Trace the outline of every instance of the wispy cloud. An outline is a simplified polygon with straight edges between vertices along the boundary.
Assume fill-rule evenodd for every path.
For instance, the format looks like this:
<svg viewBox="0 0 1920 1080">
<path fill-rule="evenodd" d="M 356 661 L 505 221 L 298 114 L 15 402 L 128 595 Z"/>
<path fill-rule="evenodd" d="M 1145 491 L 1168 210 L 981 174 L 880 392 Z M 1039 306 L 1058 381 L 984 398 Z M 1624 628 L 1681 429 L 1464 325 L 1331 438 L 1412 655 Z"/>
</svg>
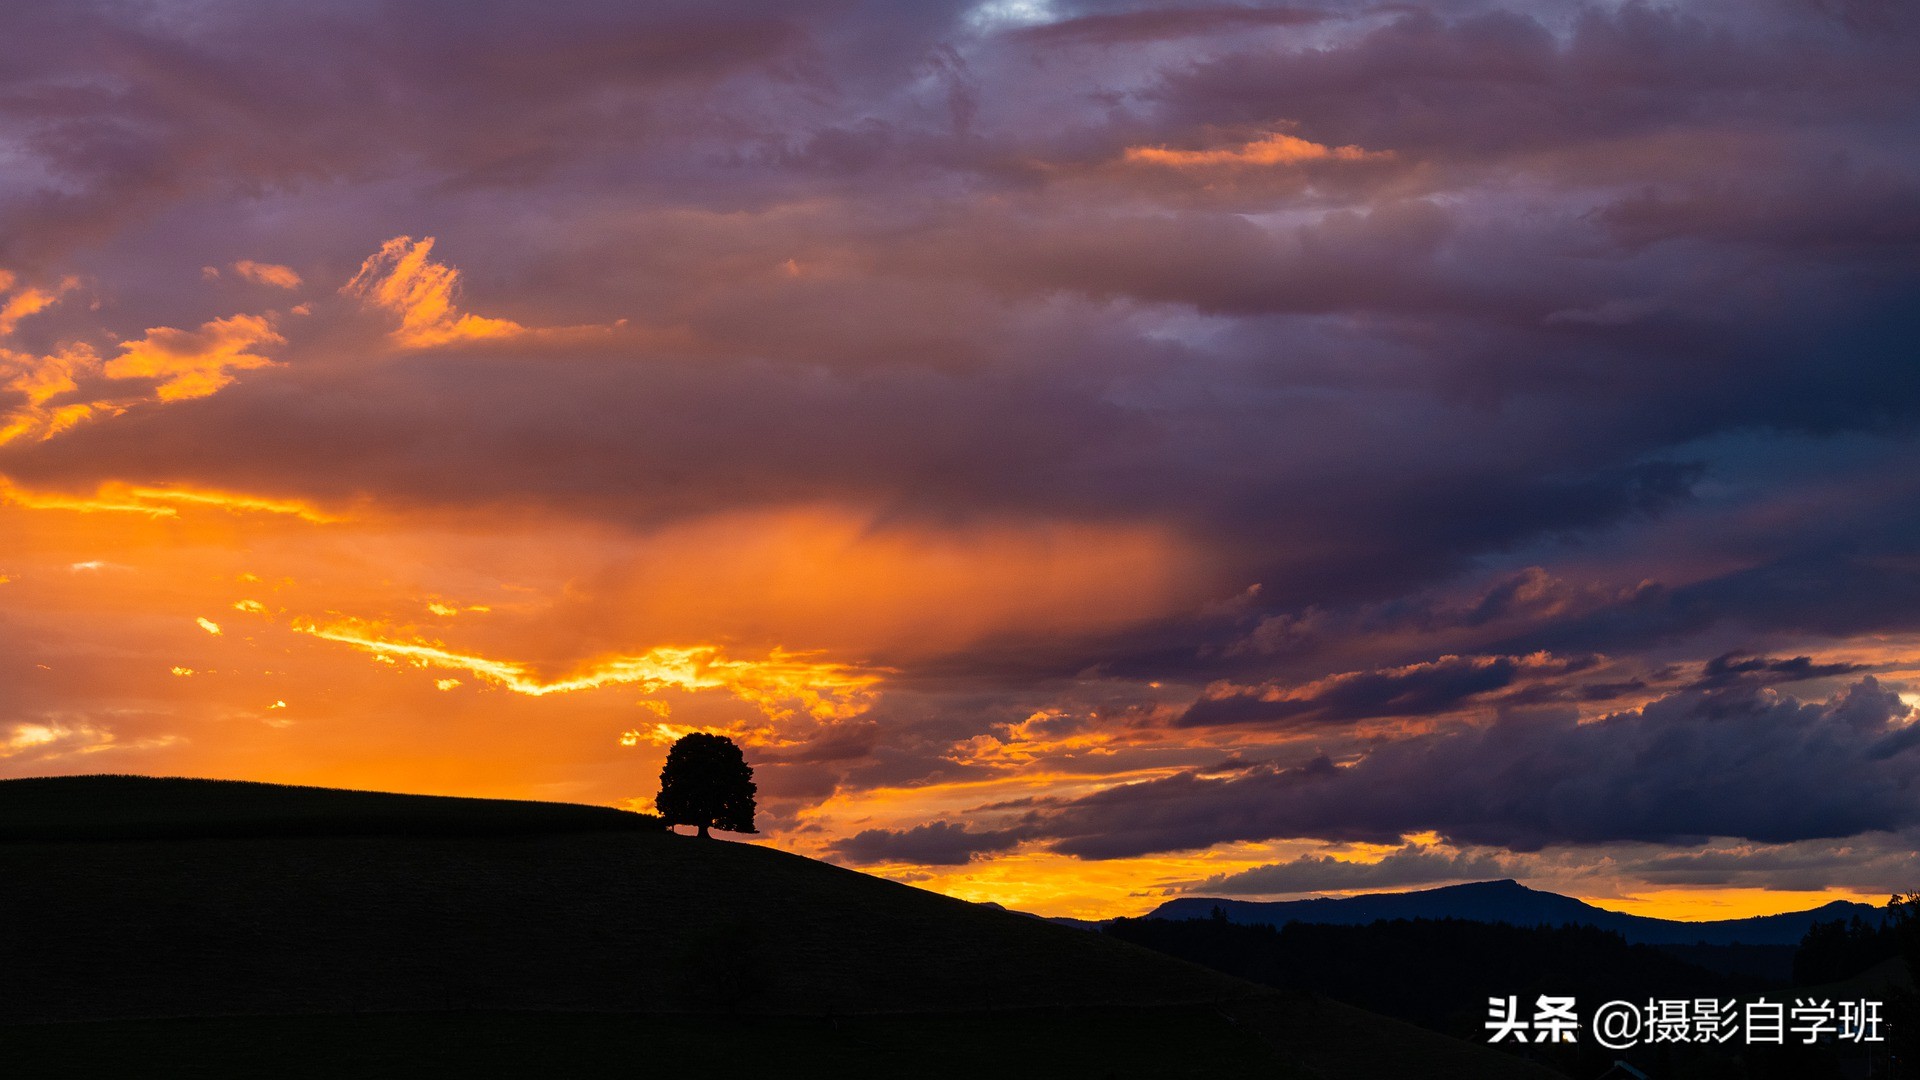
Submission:
<svg viewBox="0 0 1920 1080">
<path fill-rule="evenodd" d="M 762 660 L 730 659 L 717 645 L 657 646 L 639 654 L 610 657 L 592 662 L 576 673 L 555 679 L 540 678 L 528 664 L 458 652 L 436 643 L 384 635 L 378 628 L 346 622 L 299 625 L 295 629 L 322 639 L 346 644 L 380 657 L 397 658 L 425 667 L 462 670 L 518 694 L 537 697 L 599 689 L 607 686 L 636 685 L 649 693 L 669 689 L 694 691 L 720 689 L 759 707 L 772 718 L 790 715 L 796 710 L 820 720 L 844 719 L 866 710 L 884 674 L 775 649 Z"/>
<path fill-rule="evenodd" d="M 106 362 L 102 370 L 109 379 L 156 379 L 155 395 L 162 402 L 199 398 L 214 394 L 234 381 L 234 372 L 270 366 L 275 361 L 250 349 L 287 343 L 266 316 L 239 314 L 207 321 L 196 332 L 167 327 L 149 328 L 143 338 L 122 342 L 120 355 Z"/>
<path fill-rule="evenodd" d="M 436 239 L 401 236 L 391 239 L 362 263 L 359 271 L 340 291 L 372 307 L 398 317 L 401 324 L 390 334 L 397 343 L 410 348 L 425 348 L 462 341 L 507 338 L 527 333 L 527 328 L 511 320 L 485 317 L 458 310 L 459 270 L 429 258 Z"/>
<path fill-rule="evenodd" d="M 316 524 L 342 520 L 301 501 L 202 489 L 148 487 L 115 482 L 102 483 L 93 495 L 78 495 L 27 489 L 0 475 L 0 502 L 38 510 L 61 510 L 82 513 L 125 513 L 157 518 L 176 518 L 181 507 L 241 513 L 255 513 L 294 516 Z"/>
<path fill-rule="evenodd" d="M 242 259 L 233 263 L 233 271 L 244 279 L 255 283 L 288 290 L 297 289 L 302 283 L 302 278 L 296 271 L 287 266 Z"/>
<path fill-rule="evenodd" d="M 1344 162 L 1386 161 L 1395 157 L 1391 151 L 1367 150 L 1355 145 L 1329 146 L 1281 132 L 1271 132 L 1240 145 L 1200 150 L 1173 149 L 1161 146 L 1137 146 L 1125 148 L 1123 158 L 1129 163 L 1185 169 L 1231 167 L 1271 167 L 1323 161 Z"/>
</svg>

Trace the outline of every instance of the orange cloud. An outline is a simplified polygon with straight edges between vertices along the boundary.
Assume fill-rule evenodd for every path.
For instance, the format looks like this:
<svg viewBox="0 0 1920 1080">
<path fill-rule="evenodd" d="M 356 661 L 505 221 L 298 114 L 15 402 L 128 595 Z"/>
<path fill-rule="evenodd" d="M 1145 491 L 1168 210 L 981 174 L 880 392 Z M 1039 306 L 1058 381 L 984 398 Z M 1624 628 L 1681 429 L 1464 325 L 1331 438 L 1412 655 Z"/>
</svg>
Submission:
<svg viewBox="0 0 1920 1080">
<path fill-rule="evenodd" d="M 0 347 L 0 390 L 18 395 L 21 403 L 0 413 L 0 445 L 29 435 L 43 441 L 94 414 L 93 406 L 83 403 L 53 404 L 54 399 L 79 389 L 78 377 L 99 371 L 99 358 L 89 346 L 75 342 L 50 355 L 36 356 Z M 11 334 L 20 320 L 52 306 L 61 294 L 77 285 L 76 279 L 67 278 L 54 290 L 26 287 L 0 301 L 0 338 Z M 17 283 L 16 275 L 0 269 L 0 295 L 9 292 Z"/>
<path fill-rule="evenodd" d="M 289 290 L 297 288 L 302 284 L 302 279 L 296 271 L 284 265 L 257 262 L 243 259 L 232 264 L 234 271 L 244 279 L 256 283 Z"/>
<path fill-rule="evenodd" d="M 53 399 L 78 390 L 78 377 L 99 372 L 100 362 L 94 351 L 84 343 L 74 343 L 53 354 L 38 357 L 0 348 L 0 388 L 20 396 L 22 403 L 0 415 L 0 445 L 28 435 L 44 441 L 94 414 L 95 405 L 77 402 L 55 405 Z"/>
<path fill-rule="evenodd" d="M 884 523 L 874 512 L 841 506 L 810 506 L 719 515 L 676 525 L 629 544 L 625 555 L 596 575 L 592 592 L 571 592 L 553 614 L 547 634 L 590 633 L 604 641 L 749 639 L 765 646 L 783 640 L 849 657 L 882 654 L 897 660 L 964 648 L 982 640 L 1033 637 L 1127 625 L 1199 604 L 1209 593 L 1208 575 L 1183 536 L 1149 525 L 1055 521 L 1003 521 L 932 527 Z"/>
<path fill-rule="evenodd" d="M 757 706 L 772 719 L 802 711 L 819 720 L 843 719 L 866 710 L 882 674 L 815 659 L 776 648 L 763 660 L 729 660 L 716 645 L 660 646 L 641 654 L 601 659 L 571 677 L 549 680 L 537 677 L 527 664 L 455 652 L 435 643 L 387 637 L 377 628 L 346 621 L 325 625 L 295 625 L 295 629 L 322 639 L 350 645 L 385 660 L 404 659 L 423 667 L 462 670 L 517 693 L 535 697 L 622 685 L 637 685 L 645 691 L 722 689 Z"/>
<path fill-rule="evenodd" d="M 112 512 L 142 514 L 151 517 L 173 517 L 177 513 L 171 508 L 146 504 L 121 496 L 111 495 L 103 491 L 92 497 L 70 496 L 57 493 L 32 492 L 19 488 L 0 476 L 0 501 L 30 509 L 43 510 L 64 510 L 85 513 Z"/>
<path fill-rule="evenodd" d="M 122 354 L 105 364 L 104 373 L 113 379 L 152 378 L 160 380 L 156 394 L 162 402 L 206 397 L 235 381 L 231 372 L 273 365 L 271 358 L 247 351 L 262 345 L 285 344 L 285 340 L 265 317 L 241 314 L 207 322 L 196 332 L 167 327 L 148 328 L 145 338 L 121 343 Z"/>
<path fill-rule="evenodd" d="M 43 722 L 14 724 L 0 741 L 0 759 L 30 756 L 40 761 L 126 748 L 114 732 L 86 721 L 47 720 Z M 175 735 L 139 740 L 134 748 L 147 749 L 175 744 L 183 740 Z"/>
<path fill-rule="evenodd" d="M 416 241 L 408 235 L 391 239 L 364 261 L 357 274 L 340 290 L 372 307 L 400 316 L 401 325 L 390 337 L 406 347 L 425 348 L 459 341 L 509 337 L 526 333 L 527 328 L 515 322 L 460 312 L 456 305 L 460 271 L 429 258 L 436 239 L 429 237 Z"/>
<path fill-rule="evenodd" d="M 68 278 L 56 289 L 50 290 L 33 287 L 23 288 L 0 302 L 0 337 L 11 334 L 20 320 L 46 309 L 56 302 L 60 294 L 77 285 L 76 279 Z M 0 293 L 6 293 L 17 284 L 17 275 L 0 269 Z"/>
<path fill-rule="evenodd" d="M 315 523 L 327 523 L 343 520 L 336 516 L 322 512 L 301 501 L 201 489 L 136 487 L 127 489 L 128 496 L 135 500 L 185 504 L 237 512 L 254 512 L 290 515 Z"/>
<path fill-rule="evenodd" d="M 1236 147 L 1207 150 L 1183 150 L 1154 146 L 1128 147 L 1124 152 L 1124 160 L 1129 163 L 1185 168 L 1280 166 L 1322 161 L 1353 162 L 1387 160 L 1394 156 L 1392 151 L 1370 151 L 1354 145 L 1332 147 L 1282 133 L 1275 132 Z"/>
<path fill-rule="evenodd" d="M 291 515 L 317 524 L 342 520 L 296 500 L 287 500 L 201 489 L 140 487 L 111 482 L 100 485 L 93 496 L 79 496 L 26 490 L 15 485 L 4 476 L 0 476 L 0 501 L 32 509 L 64 510 L 85 513 L 108 512 L 140 514 L 156 518 L 177 516 L 176 504 L 235 512 L 249 512 Z"/>
</svg>

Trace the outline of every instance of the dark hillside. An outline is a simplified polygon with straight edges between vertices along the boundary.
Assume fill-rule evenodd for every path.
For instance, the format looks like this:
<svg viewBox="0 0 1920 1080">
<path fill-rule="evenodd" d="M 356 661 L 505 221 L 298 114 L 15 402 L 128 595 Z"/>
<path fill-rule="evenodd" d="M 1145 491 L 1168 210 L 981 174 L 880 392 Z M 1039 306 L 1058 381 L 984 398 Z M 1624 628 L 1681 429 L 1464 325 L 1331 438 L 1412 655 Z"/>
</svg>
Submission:
<svg viewBox="0 0 1920 1080">
<path fill-rule="evenodd" d="M 415 795 L 206 779 L 102 775 L 0 780 L 0 842 L 391 835 L 432 836 L 476 836 L 588 831 L 663 831 L 659 818 L 608 807 L 563 803 Z"/>
<path fill-rule="evenodd" d="M 1118 919 L 1106 925 L 1104 933 L 1265 985 L 1312 991 L 1466 1039 L 1482 1033 L 1489 997 L 1569 994 L 1593 1002 L 1647 996 L 1651 987 L 1675 997 L 1734 997 L 1766 989 L 1764 981 L 1725 975 L 1694 966 L 1654 946 L 1630 944 L 1614 933 L 1587 927 L 1519 927 L 1454 919 L 1381 921 L 1364 927 L 1295 923 L 1281 927 L 1240 925 L 1222 920 Z"/>
<path fill-rule="evenodd" d="M 7 917 L 0 952 L 0 1018 L 50 1020 L 259 1013 L 465 1009 L 847 1011 L 977 1009 L 1063 1004 L 1205 1001 L 1242 995 L 1245 984 L 1143 950 L 751 845 L 655 833 L 574 832 L 527 836 L 330 837 L 4 845 L 0 905 Z"/>
<path fill-rule="evenodd" d="M 337 1080 L 344 1077 L 570 1080 L 683 1076 L 695 1079 L 777 1077 L 781 1080 L 857 1080 L 868 1077 L 971 1080 L 980 1076 L 1165 1080 L 1313 1080 L 1312 1075 L 1281 1062 L 1258 1035 L 1205 1006 L 1152 1009 L 1122 1007 L 1007 1011 L 988 1016 L 956 1013 L 820 1017 L 498 1012 L 267 1017 L 108 1022 L 0 1028 L 10 1076 L 63 1080 L 139 1077 L 143 1080 Z"/>
<path fill-rule="evenodd" d="M 1339 1047 L 1327 1025 L 1302 1020 L 1311 997 L 1280 994 L 1125 942 L 946 897 L 755 845 L 669 834 L 636 814 L 607 818 L 595 809 L 371 796 L 366 793 L 80 778 L 0 785 L 14 839 L 0 847 L 0 1043 L 44 1075 L 162 1075 L 607 1075 L 651 1052 L 674 1060 L 699 1048 L 784 1075 L 960 1075 L 1306 1077 L 1308 1064 L 1327 1080 L 1403 1075 L 1407 1061 L 1427 1060 L 1433 1077 L 1544 1076 L 1470 1043 L 1442 1039 L 1337 1005 Z M 910 1068 L 913 1054 L 942 1054 L 936 1067 Z M 216 803 L 231 792 L 236 813 L 225 819 Z M 106 839 L 113 829 L 133 829 L 146 839 Z M 531 1054 L 560 1072 L 523 1065 Z M 974 1051 L 1004 1045 L 1006 1060 Z"/>
</svg>

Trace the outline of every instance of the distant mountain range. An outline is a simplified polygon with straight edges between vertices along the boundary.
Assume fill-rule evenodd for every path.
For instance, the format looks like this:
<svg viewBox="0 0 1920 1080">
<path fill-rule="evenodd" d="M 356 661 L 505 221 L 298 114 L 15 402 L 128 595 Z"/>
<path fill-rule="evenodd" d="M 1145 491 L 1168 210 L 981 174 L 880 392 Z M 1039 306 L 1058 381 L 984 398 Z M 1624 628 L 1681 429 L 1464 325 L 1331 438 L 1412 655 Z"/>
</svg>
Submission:
<svg viewBox="0 0 1920 1080">
<path fill-rule="evenodd" d="M 1217 906 L 1232 923 L 1279 925 L 1295 922 L 1362 926 L 1379 920 L 1448 918 L 1519 925 L 1588 925 L 1620 933 L 1628 942 L 1653 945 L 1796 945 L 1812 924 L 1859 916 L 1871 922 L 1879 921 L 1885 912 L 1869 905 L 1839 900 L 1807 911 L 1739 919 L 1695 922 L 1661 919 L 1609 911 L 1568 896 L 1528 888 L 1510 879 L 1404 892 L 1273 902 L 1187 897 L 1167 901 L 1145 917 L 1176 920 L 1209 917 Z"/>
</svg>

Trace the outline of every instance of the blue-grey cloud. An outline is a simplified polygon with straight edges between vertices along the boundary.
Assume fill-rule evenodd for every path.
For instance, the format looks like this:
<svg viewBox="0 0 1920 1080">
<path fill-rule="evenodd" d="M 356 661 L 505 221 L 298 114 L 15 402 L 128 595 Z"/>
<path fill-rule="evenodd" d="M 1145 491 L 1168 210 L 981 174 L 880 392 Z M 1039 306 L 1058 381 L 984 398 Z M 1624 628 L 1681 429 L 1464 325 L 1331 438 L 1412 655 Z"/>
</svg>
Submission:
<svg viewBox="0 0 1920 1080">
<path fill-rule="evenodd" d="M 1920 823 L 1920 765 L 1909 706 L 1869 676 L 1826 702 L 1805 702 L 1764 690 L 1678 692 L 1641 708 L 1582 724 L 1571 715 L 1506 718 L 1485 726 L 1379 742 L 1346 766 L 1321 757 L 1302 765 L 1216 778 L 1191 772 L 1119 787 L 1029 811 L 1023 821 L 1029 836 L 1048 838 L 1056 850 L 1095 859 L 1195 848 L 1230 841 L 1309 837 L 1328 840 L 1388 842 L 1429 829 L 1454 842 L 1532 851 L 1551 845 L 1638 841 L 1684 845 L 1719 836 L 1777 843 L 1903 829 Z"/>
</svg>

